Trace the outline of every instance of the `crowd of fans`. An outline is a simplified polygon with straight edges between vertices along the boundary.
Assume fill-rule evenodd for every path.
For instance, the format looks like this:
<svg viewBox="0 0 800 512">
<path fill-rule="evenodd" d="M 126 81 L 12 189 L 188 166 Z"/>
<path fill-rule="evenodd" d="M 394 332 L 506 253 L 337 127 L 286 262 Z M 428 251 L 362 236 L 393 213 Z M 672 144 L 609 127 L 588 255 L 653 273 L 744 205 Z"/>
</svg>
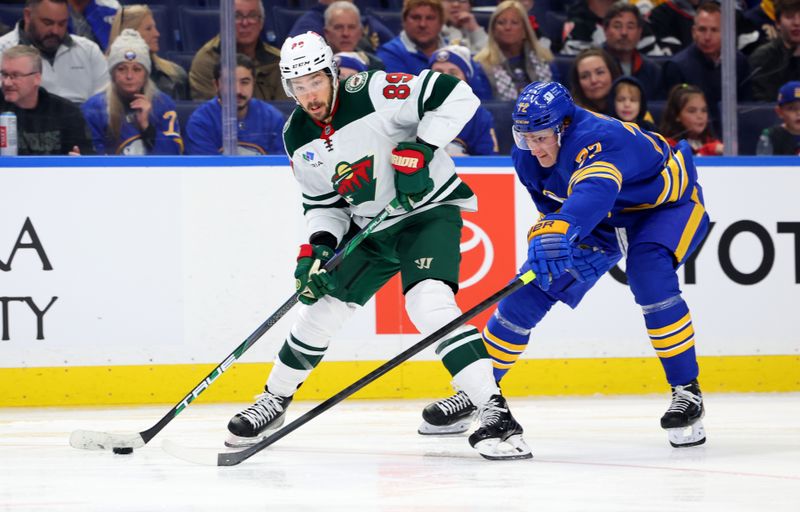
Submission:
<svg viewBox="0 0 800 512">
<path fill-rule="evenodd" d="M 314 31 L 323 35 L 334 49 L 342 78 L 371 69 L 417 74 L 426 68 L 453 75 L 468 83 L 480 99 L 512 102 L 528 82 L 556 80 L 568 85 L 578 105 L 658 132 L 671 141 L 687 139 L 697 155 L 719 155 L 724 147 L 714 131 L 720 124 L 722 38 L 736 37 L 737 100 L 775 104 L 775 123 L 760 135 L 758 154 L 800 154 L 800 0 L 738 0 L 735 35 L 723 34 L 719 2 L 706 0 L 577 0 L 547 3 L 558 14 L 541 20 L 533 0 L 502 0 L 495 6 L 473 6 L 470 0 L 406 0 L 399 9 L 400 33 L 394 33 L 376 12 L 346 0 L 320 0 L 297 18 L 288 35 Z M 148 5 L 121 4 L 116 0 L 26 0 L 22 18 L 13 27 L 0 24 L 1 110 L 17 113 L 19 154 L 219 154 L 222 150 L 220 91 L 220 35 L 213 37 L 194 53 L 188 70 L 159 54 L 162 34 Z M 280 41 L 264 42 L 273 7 L 258 0 L 233 0 L 237 54 L 235 76 L 240 154 L 281 154 L 281 133 L 287 101 L 279 74 Z M 510 129 L 508 120 L 496 119 L 483 107 L 448 149 L 452 155 L 482 155 L 498 153 L 497 131 Z M 192 101 L 196 108 L 182 127 L 174 103 Z M 658 102 L 664 106 L 658 119 L 647 109 Z"/>
</svg>

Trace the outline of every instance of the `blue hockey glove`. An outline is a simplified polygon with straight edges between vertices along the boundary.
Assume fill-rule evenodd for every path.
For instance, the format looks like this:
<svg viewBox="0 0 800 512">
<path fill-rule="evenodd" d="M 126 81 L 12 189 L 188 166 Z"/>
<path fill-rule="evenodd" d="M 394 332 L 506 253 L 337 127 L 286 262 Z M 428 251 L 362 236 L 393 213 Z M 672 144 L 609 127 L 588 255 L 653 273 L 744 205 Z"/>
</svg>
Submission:
<svg viewBox="0 0 800 512">
<path fill-rule="evenodd" d="M 599 248 L 581 244 L 572 248 L 572 253 L 573 267 L 566 270 L 576 279 L 581 282 L 597 279 L 605 273 L 611 266 L 611 261 L 607 254 Z"/>
<path fill-rule="evenodd" d="M 418 202 L 433 189 L 433 181 L 430 177 L 428 166 L 434 155 L 433 150 L 427 145 L 416 142 L 402 142 L 392 151 L 391 164 L 395 171 L 395 186 L 399 203 L 404 207 L 406 211 L 411 211 L 413 207 L 411 202 Z"/>
<path fill-rule="evenodd" d="M 323 296 L 335 290 L 337 285 L 335 277 L 322 268 L 326 262 L 334 256 L 334 250 L 325 245 L 318 245 L 302 244 L 300 249 L 294 274 L 296 281 L 296 289 L 299 293 L 298 300 L 303 303 L 309 305 L 313 304 Z"/>
<path fill-rule="evenodd" d="M 528 234 L 529 247 L 527 263 L 537 276 L 536 281 L 542 290 L 548 290 L 551 282 L 563 275 L 567 268 L 573 267 L 572 254 L 572 246 L 580 232 L 580 228 L 571 226 L 574 220 L 571 216 L 556 214 L 551 214 L 546 216 L 532 227 Z"/>
</svg>

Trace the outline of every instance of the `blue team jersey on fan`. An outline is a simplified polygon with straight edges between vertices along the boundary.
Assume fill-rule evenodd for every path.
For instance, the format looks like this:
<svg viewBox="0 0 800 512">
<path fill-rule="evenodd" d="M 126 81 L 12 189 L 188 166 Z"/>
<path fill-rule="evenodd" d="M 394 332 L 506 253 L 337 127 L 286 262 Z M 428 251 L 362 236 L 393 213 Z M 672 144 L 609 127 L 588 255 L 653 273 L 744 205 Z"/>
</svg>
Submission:
<svg viewBox="0 0 800 512">
<path fill-rule="evenodd" d="M 246 155 L 284 154 L 284 147 L 282 133 L 286 119 L 278 109 L 263 101 L 256 99 L 250 99 L 247 114 L 244 119 L 238 120 L 238 154 Z M 222 153 L 222 108 L 218 98 L 214 98 L 204 103 L 193 112 L 187 123 L 186 132 L 187 154 L 194 155 L 216 155 Z"/>
<path fill-rule="evenodd" d="M 541 213 L 545 214 L 557 211 L 575 218 L 574 225 L 581 227 L 580 239 L 586 236 L 600 224 L 606 229 L 632 226 L 641 215 L 652 213 L 653 209 L 664 208 L 684 203 L 690 200 L 693 194 L 700 194 L 696 171 L 688 149 L 682 142 L 674 152 L 661 135 L 643 130 L 633 123 L 627 123 L 577 107 L 574 116 L 562 135 L 562 144 L 555 166 L 544 169 L 530 151 L 512 148 L 512 159 L 520 180 L 525 185 Z"/>
</svg>

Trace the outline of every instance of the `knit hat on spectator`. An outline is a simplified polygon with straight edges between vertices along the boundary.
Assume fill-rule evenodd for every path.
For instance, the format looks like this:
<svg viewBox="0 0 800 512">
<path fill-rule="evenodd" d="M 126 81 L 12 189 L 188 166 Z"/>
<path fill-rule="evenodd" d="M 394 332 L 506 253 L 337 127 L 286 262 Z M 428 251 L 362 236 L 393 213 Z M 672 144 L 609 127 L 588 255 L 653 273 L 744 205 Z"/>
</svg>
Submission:
<svg viewBox="0 0 800 512">
<path fill-rule="evenodd" d="M 334 55 L 334 58 L 339 68 L 346 68 L 355 70 L 359 72 L 367 71 L 367 67 L 366 63 L 361 56 L 356 52 L 339 52 Z"/>
<path fill-rule="evenodd" d="M 800 101 L 800 81 L 790 81 L 783 85 L 779 90 L 777 102 L 779 106 L 795 101 Z"/>
<path fill-rule="evenodd" d="M 110 73 L 118 65 L 124 62 L 136 62 L 142 65 L 150 74 L 151 66 L 150 51 L 148 45 L 137 31 L 133 29 L 124 29 L 114 41 L 108 53 L 108 65 Z"/>
<path fill-rule="evenodd" d="M 471 80 L 474 73 L 471 56 L 468 48 L 457 45 L 450 45 L 439 49 L 433 53 L 428 62 L 428 67 L 432 67 L 437 62 L 449 62 L 459 67 L 465 76 L 467 82 Z"/>
</svg>

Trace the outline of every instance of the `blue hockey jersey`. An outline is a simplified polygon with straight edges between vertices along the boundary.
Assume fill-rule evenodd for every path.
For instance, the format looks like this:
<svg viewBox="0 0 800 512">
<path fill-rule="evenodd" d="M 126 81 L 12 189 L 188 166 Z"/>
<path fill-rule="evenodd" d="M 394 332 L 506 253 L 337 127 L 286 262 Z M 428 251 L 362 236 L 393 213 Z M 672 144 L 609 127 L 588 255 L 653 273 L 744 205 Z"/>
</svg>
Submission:
<svg viewBox="0 0 800 512">
<path fill-rule="evenodd" d="M 238 121 L 238 155 L 284 154 L 284 149 L 282 133 L 286 119 L 278 109 L 263 101 L 256 99 L 251 99 L 246 117 Z M 212 98 L 198 107 L 190 117 L 185 130 L 187 155 L 216 155 L 222 153 L 222 108 L 218 98 Z"/>
<path fill-rule="evenodd" d="M 106 103 L 106 93 L 102 92 L 90 97 L 81 108 L 91 132 L 93 145 L 97 154 L 140 155 L 179 155 L 183 153 L 183 142 L 174 102 L 169 96 L 159 91 L 152 98 L 152 110 L 149 117 L 150 128 L 143 133 L 134 122 L 132 111 L 123 118 L 119 140 L 110 140 L 108 128 L 108 117 Z"/>
<path fill-rule="evenodd" d="M 702 202 L 701 191 L 697 181 L 697 175 L 688 146 L 682 141 L 674 152 L 660 134 L 643 130 L 633 123 L 627 123 L 577 107 L 574 116 L 562 134 L 560 151 L 554 167 L 543 168 L 529 151 L 513 147 L 512 157 L 517 173 L 542 214 L 557 212 L 575 217 L 575 225 L 581 228 L 579 239 L 587 236 L 597 227 L 609 232 L 615 227 L 630 227 L 643 215 L 647 215 L 655 209 L 665 208 L 692 200 Z"/>
</svg>

